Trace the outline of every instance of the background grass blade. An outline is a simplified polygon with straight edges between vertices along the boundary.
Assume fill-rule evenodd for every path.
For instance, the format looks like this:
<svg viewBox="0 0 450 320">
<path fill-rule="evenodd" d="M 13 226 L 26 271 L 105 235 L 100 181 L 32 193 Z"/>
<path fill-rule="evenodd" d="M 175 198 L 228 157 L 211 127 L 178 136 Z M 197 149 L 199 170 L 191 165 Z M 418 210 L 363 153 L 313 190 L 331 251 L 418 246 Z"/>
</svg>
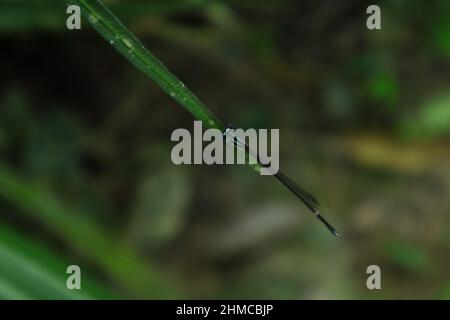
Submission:
<svg viewBox="0 0 450 320">
<path fill-rule="evenodd" d="M 36 241 L 21 235 L 7 226 L 0 224 L 0 299 L 108 299 L 113 298 L 113 295 L 107 293 L 108 289 L 104 288 L 92 280 L 88 273 L 82 273 L 82 291 L 66 289 L 67 274 L 65 272 L 67 267 L 70 263 L 60 258 Z"/>
<path fill-rule="evenodd" d="M 143 261 L 134 248 L 124 241 L 117 241 L 115 236 L 108 233 L 85 216 L 67 206 L 59 200 L 44 186 L 19 177 L 6 168 L 0 166 L 0 197 L 18 209 L 30 219 L 41 222 L 44 227 L 64 241 L 81 256 L 93 262 L 112 278 L 116 280 L 118 285 L 129 291 L 131 296 L 139 296 L 149 298 L 164 297 L 168 291 L 173 293 L 174 289 L 162 274 L 148 263 Z M 10 251 L 0 251 L 0 256 Z"/>
</svg>

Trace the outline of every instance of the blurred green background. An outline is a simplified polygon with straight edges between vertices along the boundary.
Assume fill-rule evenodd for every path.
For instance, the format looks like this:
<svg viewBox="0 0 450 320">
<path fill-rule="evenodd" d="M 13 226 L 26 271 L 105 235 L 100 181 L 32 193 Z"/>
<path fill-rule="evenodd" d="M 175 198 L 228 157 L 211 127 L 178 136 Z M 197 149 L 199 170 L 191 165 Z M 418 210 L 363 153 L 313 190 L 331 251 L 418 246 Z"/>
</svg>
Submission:
<svg viewBox="0 0 450 320">
<path fill-rule="evenodd" d="M 281 168 L 322 201 L 324 214 L 343 235 L 336 240 L 297 199 L 271 177 L 261 177 L 246 166 L 174 166 L 170 160 L 170 132 L 179 127 L 192 128 L 193 118 L 142 74 L 137 71 L 83 21 L 81 31 L 67 31 L 64 2 L 45 0 L 0 0 L 0 299 L 84 298 L 205 298 L 334 299 L 450 298 L 450 0 L 421 1 L 400 0 L 378 1 L 382 14 L 382 31 L 369 31 L 366 27 L 366 9 L 371 1 L 203 0 L 105 1 L 134 33 L 225 122 L 244 128 L 280 128 Z M 82 291 L 66 290 L 66 267 L 74 263 L 82 268 Z M 373 263 L 382 267 L 382 291 L 366 289 L 366 268 Z"/>
</svg>

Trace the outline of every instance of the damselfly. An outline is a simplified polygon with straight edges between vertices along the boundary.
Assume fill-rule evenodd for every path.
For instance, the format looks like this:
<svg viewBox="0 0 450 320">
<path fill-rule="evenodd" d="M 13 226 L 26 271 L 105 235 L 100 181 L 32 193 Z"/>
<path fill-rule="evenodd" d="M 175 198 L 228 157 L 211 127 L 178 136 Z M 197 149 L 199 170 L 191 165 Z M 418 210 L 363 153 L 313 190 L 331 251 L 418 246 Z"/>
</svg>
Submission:
<svg viewBox="0 0 450 320">
<path fill-rule="evenodd" d="M 328 229 L 334 236 L 338 237 L 340 235 L 333 226 L 320 214 L 319 210 L 319 203 L 315 197 L 311 194 L 302 188 L 296 183 L 284 174 L 278 169 L 278 172 L 273 174 L 276 178 L 305 204 L 315 215 Z M 238 137 L 234 133 L 234 125 L 229 125 L 223 133 L 224 139 L 231 139 L 232 143 L 238 147 L 243 150 L 250 156 L 254 158 L 260 166 L 267 169 L 270 167 L 268 164 L 264 164 L 259 158 L 249 147 L 247 143 Z"/>
</svg>

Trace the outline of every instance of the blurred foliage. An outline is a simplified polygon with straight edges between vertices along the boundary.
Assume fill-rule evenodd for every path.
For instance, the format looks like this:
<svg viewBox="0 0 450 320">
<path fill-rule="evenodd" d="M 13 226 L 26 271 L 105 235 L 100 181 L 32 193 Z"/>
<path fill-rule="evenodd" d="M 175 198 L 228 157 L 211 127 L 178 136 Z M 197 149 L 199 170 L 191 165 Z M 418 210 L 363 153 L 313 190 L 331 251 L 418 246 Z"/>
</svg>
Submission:
<svg viewBox="0 0 450 320">
<path fill-rule="evenodd" d="M 1 81 L 0 86 L 0 298 L 58 298 L 62 299 L 155 298 L 450 298 L 450 215 L 450 95 L 450 2 L 446 0 L 420 1 L 381 1 L 382 31 L 368 31 L 365 27 L 367 1 L 294 1 L 118 0 L 104 1 L 144 43 L 226 123 L 230 122 L 240 127 L 280 128 L 281 167 L 320 199 L 327 214 L 344 236 L 335 241 L 296 199 L 270 177 L 260 177 L 244 166 L 174 166 L 170 160 L 170 133 L 178 127 L 192 128 L 192 118 L 149 80 L 135 70 L 84 22 L 80 32 L 65 29 L 65 2 L 45 0 L 0 0 Z M 82 291 L 76 292 L 65 290 L 66 267 L 75 263 L 82 268 Z M 366 290 L 366 267 L 371 264 L 379 264 L 382 270 L 382 292 Z"/>
<path fill-rule="evenodd" d="M 419 109 L 418 114 L 410 117 L 401 127 L 401 131 L 406 137 L 418 139 L 440 137 L 449 133 L 450 131 L 450 93 L 447 93 L 443 96 L 432 97 L 431 101 L 425 103 L 423 107 Z"/>
<path fill-rule="evenodd" d="M 109 299 L 113 298 L 105 288 L 101 288 L 94 282 L 88 278 L 83 278 L 83 291 L 74 290 L 69 292 L 66 287 L 66 277 L 61 271 L 71 264 L 63 261 L 46 248 L 36 244 L 30 238 L 26 239 L 4 226 L 0 226 L 1 245 L 0 246 L 0 298 L 5 299 Z"/>
</svg>

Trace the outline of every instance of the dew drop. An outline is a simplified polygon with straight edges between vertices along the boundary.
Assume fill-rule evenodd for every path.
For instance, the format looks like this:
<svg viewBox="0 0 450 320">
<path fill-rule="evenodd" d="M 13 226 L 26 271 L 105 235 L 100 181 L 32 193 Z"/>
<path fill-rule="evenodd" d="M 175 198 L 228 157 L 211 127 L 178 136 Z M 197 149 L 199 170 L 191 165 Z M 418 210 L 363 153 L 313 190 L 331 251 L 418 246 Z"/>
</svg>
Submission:
<svg viewBox="0 0 450 320">
<path fill-rule="evenodd" d="M 122 40 L 127 47 L 129 48 L 133 48 L 133 46 L 130 40 L 126 38 L 122 38 L 124 39 Z"/>
</svg>

